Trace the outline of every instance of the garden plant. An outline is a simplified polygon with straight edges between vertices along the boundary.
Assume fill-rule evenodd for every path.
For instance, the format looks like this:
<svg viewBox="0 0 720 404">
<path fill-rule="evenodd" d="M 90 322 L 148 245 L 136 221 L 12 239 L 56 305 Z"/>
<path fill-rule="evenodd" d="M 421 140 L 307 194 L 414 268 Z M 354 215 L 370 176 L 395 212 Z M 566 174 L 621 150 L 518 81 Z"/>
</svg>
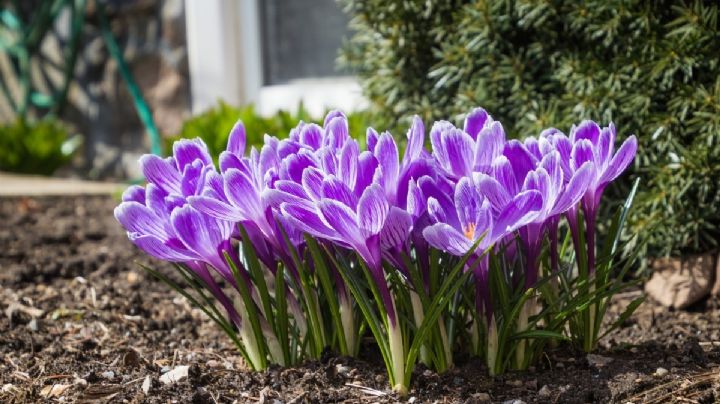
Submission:
<svg viewBox="0 0 720 404">
<path fill-rule="evenodd" d="M 396 2 L 343 0 L 354 31 L 340 59 L 358 75 L 373 112 L 392 123 L 419 113 L 425 120 L 459 116 L 475 105 L 483 105 L 505 124 L 508 136 L 522 138 L 550 126 L 567 127 L 580 120 L 613 121 L 624 134 L 636 133 L 643 149 L 631 170 L 644 181 L 628 221 L 629 227 L 646 241 L 648 257 L 698 255 L 717 250 L 720 225 L 720 194 L 716 179 L 720 173 L 720 49 L 718 17 L 720 4 L 714 0 L 663 1 L 575 0 L 526 1 L 518 0 L 406 0 Z M 622 204 L 631 185 L 632 174 L 609 189 L 605 206 L 613 208 Z"/>
<path fill-rule="evenodd" d="M 275 363 L 286 367 L 320 356 L 327 347 L 342 355 L 356 355 L 366 347 L 361 337 L 369 332 L 385 363 L 391 388 L 400 395 L 407 394 L 417 361 L 441 373 L 453 366 L 453 353 L 463 350 L 483 357 L 492 376 L 510 369 L 525 369 L 541 357 L 545 347 L 563 340 L 591 352 L 605 331 L 601 327 L 609 298 L 629 284 L 622 281 L 636 256 L 623 256 L 620 235 L 637 183 L 602 234 L 597 233 L 602 192 L 633 162 L 638 144 L 633 135 L 616 147 L 616 128 L 585 120 L 570 129 L 568 136 L 553 127 L 525 140 L 507 140 L 503 125 L 480 107 L 469 112 L 460 128 L 448 121 L 436 121 L 427 132 L 420 117 L 413 117 L 403 153 L 390 133 L 367 128 L 364 148 L 351 136 L 347 117 L 339 111 L 329 112 L 322 125 L 300 122 L 284 139 L 265 135 L 263 147 L 246 149 L 247 134 L 242 122 L 236 123 L 216 164 L 202 139 L 176 141 L 170 158 L 147 154 L 139 160 L 148 185 L 129 187 L 114 213 L 133 243 L 152 256 L 175 264 L 180 278 L 147 268 L 206 313 L 228 335 L 251 368 L 260 371 Z M 616 325 L 629 316 L 641 300 L 634 301 L 620 317 Z"/>
</svg>

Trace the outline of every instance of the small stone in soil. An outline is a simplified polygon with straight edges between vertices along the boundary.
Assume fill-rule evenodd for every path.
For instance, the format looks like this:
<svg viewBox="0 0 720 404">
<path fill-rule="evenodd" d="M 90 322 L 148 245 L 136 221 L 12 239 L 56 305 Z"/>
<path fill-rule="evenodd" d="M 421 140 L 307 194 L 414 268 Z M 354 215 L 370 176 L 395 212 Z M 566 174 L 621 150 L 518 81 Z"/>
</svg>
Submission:
<svg viewBox="0 0 720 404">
<path fill-rule="evenodd" d="M 177 366 L 172 370 L 164 374 L 160 378 L 161 382 L 167 385 L 172 384 L 185 378 L 188 376 L 188 371 L 190 367 L 186 365 L 181 366 Z"/>
<path fill-rule="evenodd" d="M 336 373 L 344 377 L 349 377 L 350 375 L 351 368 L 347 366 L 341 364 L 337 364 L 336 367 Z"/>
<path fill-rule="evenodd" d="M 146 376 L 141 387 L 143 392 L 143 393 L 147 395 L 150 389 L 151 385 L 151 380 L 150 376 Z"/>
<path fill-rule="evenodd" d="M 658 367 L 654 374 L 654 375 L 658 377 L 662 377 L 668 374 L 669 372 L 668 370 L 662 367 Z"/>
<path fill-rule="evenodd" d="M 510 400 L 507 400 L 502 403 L 504 404 L 526 404 L 525 401 L 524 401 L 520 399 L 514 399 Z"/>
<path fill-rule="evenodd" d="M 106 371 L 100 374 L 104 378 L 111 380 L 115 377 L 115 373 L 112 371 Z"/>
<path fill-rule="evenodd" d="M 547 385 L 543 385 L 541 389 L 538 392 L 538 396 L 543 398 L 547 398 L 550 397 L 551 393 L 550 389 Z"/>
<path fill-rule="evenodd" d="M 37 319 L 34 318 L 30 320 L 30 321 L 27 325 L 27 326 L 30 330 L 34 332 L 38 331 L 39 328 Z"/>
<path fill-rule="evenodd" d="M 484 392 L 478 392 L 480 393 L 475 393 L 471 395 L 472 398 L 481 402 L 487 402 L 491 401 L 491 398 L 489 394 Z"/>
</svg>

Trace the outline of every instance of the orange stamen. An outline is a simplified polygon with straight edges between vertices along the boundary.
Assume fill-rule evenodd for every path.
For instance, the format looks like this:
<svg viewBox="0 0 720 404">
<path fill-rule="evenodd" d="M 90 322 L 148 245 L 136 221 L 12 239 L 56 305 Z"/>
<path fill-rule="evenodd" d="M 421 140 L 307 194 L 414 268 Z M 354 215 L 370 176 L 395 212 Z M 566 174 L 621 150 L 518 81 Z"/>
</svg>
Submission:
<svg viewBox="0 0 720 404">
<path fill-rule="evenodd" d="M 464 232 L 465 237 L 470 240 L 474 240 L 475 228 L 476 227 L 475 223 L 469 223 L 465 229 Z"/>
</svg>

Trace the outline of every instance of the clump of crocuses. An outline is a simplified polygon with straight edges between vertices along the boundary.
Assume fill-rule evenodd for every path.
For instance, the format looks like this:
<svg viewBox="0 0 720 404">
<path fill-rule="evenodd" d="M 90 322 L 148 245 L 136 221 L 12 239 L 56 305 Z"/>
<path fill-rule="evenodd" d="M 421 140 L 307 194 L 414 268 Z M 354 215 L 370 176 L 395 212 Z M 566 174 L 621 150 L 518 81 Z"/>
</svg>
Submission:
<svg viewBox="0 0 720 404">
<path fill-rule="evenodd" d="M 258 371 L 273 363 L 287 366 L 318 357 L 328 348 L 342 355 L 356 355 L 363 350 L 360 333 L 368 329 L 383 356 L 392 389 L 405 395 L 417 360 L 440 372 L 453 366 L 453 353 L 465 349 L 486 359 L 491 375 L 509 368 L 525 368 L 539 357 L 547 341 L 568 339 L 586 350 L 594 349 L 607 299 L 625 285 L 612 278 L 613 262 L 629 265 L 616 251 L 628 201 L 603 237 L 609 247 L 596 247 L 596 225 L 603 190 L 631 164 L 638 144 L 632 135 L 615 151 L 615 126 L 601 127 L 588 120 L 571 129 L 569 137 L 554 128 L 520 141 L 507 139 L 502 125 L 479 107 L 468 114 L 461 129 L 446 121 L 435 122 L 428 132 L 420 118 L 414 117 L 402 150 L 392 134 L 368 128 L 364 148 L 348 135 L 348 120 L 340 111 L 329 112 L 322 125 L 301 122 L 284 139 L 266 135 L 263 148 L 246 150 L 244 126 L 238 121 L 216 166 L 201 139 L 177 141 L 171 157 L 145 156 L 139 161 L 148 185 L 129 187 L 115 213 L 133 243 L 157 259 L 173 262 L 184 281 L 147 268 L 198 306 L 228 334 L 250 366 Z M 572 239 L 575 248 L 562 248 L 562 238 Z"/>
</svg>

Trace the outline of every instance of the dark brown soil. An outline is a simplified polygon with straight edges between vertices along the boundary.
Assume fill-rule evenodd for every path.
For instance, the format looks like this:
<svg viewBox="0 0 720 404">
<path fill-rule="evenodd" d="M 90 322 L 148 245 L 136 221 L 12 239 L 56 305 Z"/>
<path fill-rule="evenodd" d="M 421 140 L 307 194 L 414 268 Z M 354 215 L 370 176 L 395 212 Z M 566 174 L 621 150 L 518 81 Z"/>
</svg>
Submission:
<svg viewBox="0 0 720 404">
<path fill-rule="evenodd" d="M 279 403 L 302 402 L 393 402 L 398 399 L 388 392 L 383 366 L 374 360 L 331 357 L 289 369 L 275 368 L 258 374 L 245 371 L 242 361 L 224 335 L 173 291 L 145 274 L 137 265 L 151 261 L 132 246 L 111 215 L 115 202 L 106 196 L 75 198 L 0 198 L 0 379 L 0 402 L 175 402 L 220 403 L 243 402 Z M 421 369 L 417 370 L 409 397 L 410 402 L 470 402 L 520 400 L 527 402 L 656 402 L 711 403 L 720 399 L 720 309 L 716 300 L 706 301 L 689 311 L 673 312 L 646 302 L 624 326 L 607 337 L 594 358 L 564 347 L 550 353 L 531 371 L 489 378 L 481 362 L 460 358 L 455 369 L 443 375 Z M 158 381 L 163 373 L 180 365 L 189 365 L 189 376 L 169 386 Z M 617 312 L 640 292 L 631 292 L 616 299 L 613 310 Z M 151 383 L 146 394 L 143 385 L 148 377 Z"/>
</svg>

